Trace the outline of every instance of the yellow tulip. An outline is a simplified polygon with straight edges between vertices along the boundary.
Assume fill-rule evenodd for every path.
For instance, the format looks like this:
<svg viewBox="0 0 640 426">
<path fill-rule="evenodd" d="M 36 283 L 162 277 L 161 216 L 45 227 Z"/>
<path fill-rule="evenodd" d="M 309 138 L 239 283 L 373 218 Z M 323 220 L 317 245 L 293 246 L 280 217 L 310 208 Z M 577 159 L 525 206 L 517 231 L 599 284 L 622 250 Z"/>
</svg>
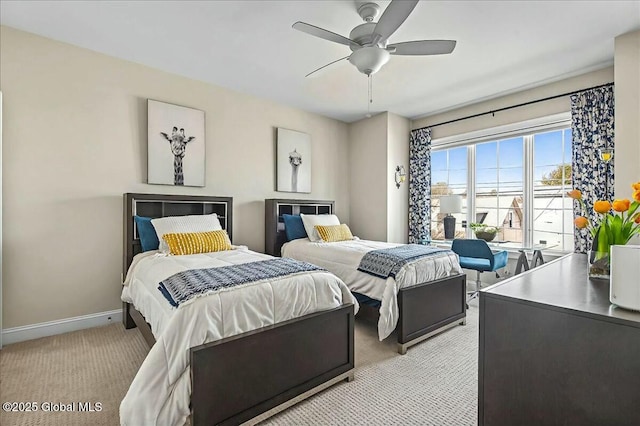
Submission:
<svg viewBox="0 0 640 426">
<path fill-rule="evenodd" d="M 617 211 L 618 212 L 624 212 L 628 210 L 630 206 L 630 200 L 626 199 L 621 200 L 617 199 L 615 200 L 614 200 L 612 204 L 613 210 Z"/>
<path fill-rule="evenodd" d="M 608 201 L 603 201 L 599 200 L 594 203 L 594 209 L 597 213 L 604 214 L 608 213 L 611 209 L 611 203 Z"/>
<path fill-rule="evenodd" d="M 640 189 L 636 190 L 635 190 L 633 194 L 633 197 L 635 201 L 640 202 Z"/>
<path fill-rule="evenodd" d="M 578 216 L 574 221 L 575 225 L 578 229 L 582 229 L 587 227 L 589 222 L 587 218 L 582 216 Z"/>
<path fill-rule="evenodd" d="M 640 214 L 638 214 L 635 219 L 635 223 L 638 224 L 640 224 Z"/>
<path fill-rule="evenodd" d="M 573 199 L 580 200 L 582 199 L 582 195 L 580 190 L 575 189 L 566 193 L 567 196 Z"/>
<path fill-rule="evenodd" d="M 631 185 L 633 190 L 636 191 L 640 190 L 640 181 L 635 183 L 634 183 Z"/>
</svg>

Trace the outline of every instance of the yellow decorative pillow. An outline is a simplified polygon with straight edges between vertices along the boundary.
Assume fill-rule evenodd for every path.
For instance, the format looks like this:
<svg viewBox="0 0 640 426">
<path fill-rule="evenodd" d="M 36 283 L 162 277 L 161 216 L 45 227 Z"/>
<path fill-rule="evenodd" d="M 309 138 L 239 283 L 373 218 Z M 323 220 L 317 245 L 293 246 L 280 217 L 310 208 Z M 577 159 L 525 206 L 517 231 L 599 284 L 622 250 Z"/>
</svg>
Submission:
<svg viewBox="0 0 640 426">
<path fill-rule="evenodd" d="M 328 242 L 335 242 L 339 241 L 352 240 L 353 236 L 349 228 L 345 223 L 340 225 L 332 225 L 326 226 L 320 225 L 316 225 L 315 228 L 323 241 Z"/>
<path fill-rule="evenodd" d="M 169 250 L 172 255 L 184 255 L 231 250 L 231 243 L 226 230 L 214 230 L 216 231 L 189 233 L 169 233 L 162 236 L 163 240 L 167 243 Z"/>
</svg>

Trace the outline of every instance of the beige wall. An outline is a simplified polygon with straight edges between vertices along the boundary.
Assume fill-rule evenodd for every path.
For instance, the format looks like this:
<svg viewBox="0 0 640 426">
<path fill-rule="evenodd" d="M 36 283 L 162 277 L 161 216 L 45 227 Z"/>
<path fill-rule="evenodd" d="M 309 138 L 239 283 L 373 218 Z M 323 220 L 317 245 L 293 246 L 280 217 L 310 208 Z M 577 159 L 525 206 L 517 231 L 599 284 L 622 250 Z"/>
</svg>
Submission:
<svg viewBox="0 0 640 426">
<path fill-rule="evenodd" d="M 630 183 L 640 181 L 640 30 L 635 32 L 620 36 L 615 39 L 615 155 L 615 192 L 617 198 L 629 198 L 631 193 Z"/>
<path fill-rule="evenodd" d="M 601 70 L 588 73 L 524 91 L 482 102 L 428 117 L 413 120 L 411 127 L 413 129 L 472 115 L 569 92 L 611 82 L 614 80 L 613 66 Z M 565 112 L 570 111 L 570 98 L 566 96 L 552 100 L 512 109 L 496 113 L 495 116 L 487 115 L 433 128 L 432 135 L 433 139 L 475 131 Z"/>
<path fill-rule="evenodd" d="M 629 198 L 631 194 L 630 184 L 640 181 L 640 30 L 617 37 L 615 41 L 615 129 L 615 192 L 617 198 Z M 636 235 L 632 241 L 635 244 L 640 244 L 640 236 Z"/>
<path fill-rule="evenodd" d="M 387 154 L 387 241 L 391 242 L 404 243 L 408 243 L 408 187 L 409 153 L 410 120 L 392 113 L 388 113 Z M 395 182 L 395 170 L 398 165 L 403 165 L 407 174 L 405 183 L 401 184 L 400 188 L 397 188 Z"/>
<path fill-rule="evenodd" d="M 408 181 L 398 189 L 395 184 L 395 170 L 397 165 L 403 165 L 408 172 L 410 120 L 392 113 L 384 112 L 374 117 L 349 124 L 350 163 L 351 172 L 350 179 L 350 226 L 354 234 L 364 239 L 405 243 L 408 239 Z"/>
<path fill-rule="evenodd" d="M 336 212 L 344 221 L 349 221 L 349 186 L 345 183 L 349 174 L 348 126 L 344 123 L 218 87 L 163 72 L 2 26 L 0 36 L 0 88 L 4 94 L 3 209 L 4 240 L 3 244 L 4 328 L 12 327 L 118 309 L 122 252 L 122 193 L 127 192 L 234 196 L 234 242 L 261 251 L 264 246 L 264 198 L 292 196 L 275 191 L 275 127 L 286 127 L 311 134 L 313 154 L 312 193 L 297 196 L 303 198 L 336 200 Z M 146 185 L 146 98 L 197 108 L 206 111 L 206 188 Z"/>
<path fill-rule="evenodd" d="M 386 186 L 387 178 L 386 174 L 387 160 L 387 113 L 382 113 L 370 118 L 364 119 L 349 125 L 349 146 L 350 170 L 349 179 L 350 227 L 354 235 L 364 239 L 386 241 L 387 237 L 387 195 Z"/>
</svg>

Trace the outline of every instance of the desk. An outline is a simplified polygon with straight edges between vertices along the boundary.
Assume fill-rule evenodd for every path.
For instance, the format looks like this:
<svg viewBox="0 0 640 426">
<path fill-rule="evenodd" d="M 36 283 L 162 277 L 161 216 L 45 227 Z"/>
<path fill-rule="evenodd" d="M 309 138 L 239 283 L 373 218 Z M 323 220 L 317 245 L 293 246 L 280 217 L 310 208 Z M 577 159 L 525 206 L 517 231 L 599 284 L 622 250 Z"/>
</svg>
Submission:
<svg viewBox="0 0 640 426">
<path fill-rule="evenodd" d="M 523 274 L 511 278 L 480 291 L 480 301 L 478 422 L 479 426 L 526 425 L 579 425 L 583 426 L 618 425 L 638 425 L 640 394 L 640 313 L 622 309 L 609 302 L 609 282 L 589 279 L 587 275 L 587 257 L 583 254 L 570 254 Z"/>
<path fill-rule="evenodd" d="M 494 241 L 486 243 L 493 250 L 511 250 L 520 252 L 515 270 L 514 275 L 520 274 L 524 268 L 525 271 L 545 263 L 544 259 L 542 255 L 542 251 L 557 246 L 554 244 L 533 244 L 527 245 L 516 242 L 499 242 Z M 426 244 L 439 245 L 451 247 L 453 240 L 425 240 L 418 242 L 421 244 Z M 527 252 L 532 252 L 532 257 L 530 263 L 527 257 Z"/>
</svg>

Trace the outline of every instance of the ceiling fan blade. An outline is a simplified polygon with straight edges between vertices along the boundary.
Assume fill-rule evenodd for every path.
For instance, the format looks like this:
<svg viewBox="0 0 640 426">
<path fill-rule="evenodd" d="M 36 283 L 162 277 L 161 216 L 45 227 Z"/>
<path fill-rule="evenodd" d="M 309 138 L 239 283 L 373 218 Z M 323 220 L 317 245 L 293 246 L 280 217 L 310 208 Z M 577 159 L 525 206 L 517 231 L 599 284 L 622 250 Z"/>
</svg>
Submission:
<svg viewBox="0 0 640 426">
<path fill-rule="evenodd" d="M 456 45 L 456 40 L 420 40 L 418 41 L 413 41 L 397 43 L 389 45 L 387 47 L 392 55 L 429 55 L 450 54 L 454 49 Z M 390 49 L 396 49 L 394 51 Z"/>
<path fill-rule="evenodd" d="M 387 39 L 395 32 L 411 13 L 417 4 L 419 0 L 392 0 L 381 16 L 373 31 L 373 43 L 376 44 Z"/>
<path fill-rule="evenodd" d="M 329 66 L 345 59 L 348 59 L 349 57 L 350 56 L 345 56 L 347 57 L 344 57 L 329 63 L 305 75 L 305 77 L 308 77 L 317 72 Z"/>
<path fill-rule="evenodd" d="M 323 39 L 345 45 L 349 46 L 353 44 L 354 45 L 359 45 L 356 42 L 340 35 L 324 29 L 302 22 L 298 21 L 292 25 L 292 28 Z"/>
</svg>

